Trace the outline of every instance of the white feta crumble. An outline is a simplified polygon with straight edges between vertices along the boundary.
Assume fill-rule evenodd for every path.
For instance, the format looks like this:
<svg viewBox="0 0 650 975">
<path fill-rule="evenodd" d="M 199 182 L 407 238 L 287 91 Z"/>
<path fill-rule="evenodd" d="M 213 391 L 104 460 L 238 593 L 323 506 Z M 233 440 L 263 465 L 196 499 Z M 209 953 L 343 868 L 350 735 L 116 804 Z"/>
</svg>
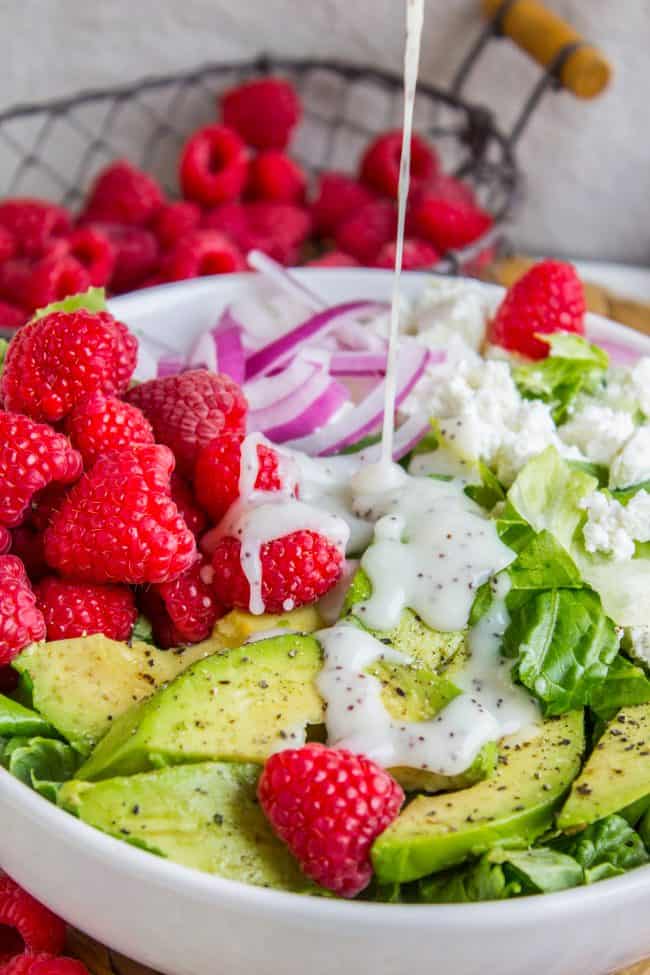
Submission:
<svg viewBox="0 0 650 975">
<path fill-rule="evenodd" d="M 559 434 L 564 443 L 577 447 L 590 461 L 608 465 L 633 433 L 635 424 L 629 413 L 612 409 L 611 407 L 592 402 L 585 405 L 567 422 L 559 428 Z"/>
<path fill-rule="evenodd" d="M 613 459 L 610 470 L 610 488 L 625 488 L 650 479 L 650 424 L 645 424 L 636 430 Z"/>
<path fill-rule="evenodd" d="M 485 297 L 479 288 L 451 278 L 431 279 L 414 308 L 409 330 L 429 347 L 446 349 L 460 338 L 465 346 L 476 352 L 480 349 L 485 335 L 488 309 Z"/>
<path fill-rule="evenodd" d="M 614 561 L 625 561 L 633 557 L 635 550 L 635 541 L 650 541 L 650 495 L 644 490 L 640 490 L 625 507 L 617 500 L 597 490 L 581 501 L 580 506 L 587 511 L 588 517 L 583 529 L 584 540 L 587 551 L 611 556 Z"/>
<path fill-rule="evenodd" d="M 437 420 L 441 436 L 446 446 L 464 460 L 475 461 L 482 459 L 495 470 L 500 480 L 507 485 L 511 484 L 523 466 L 532 458 L 549 446 L 555 446 L 563 456 L 581 458 L 580 451 L 563 443 L 560 439 L 548 405 L 540 401 L 523 399 L 516 386 L 508 363 L 496 360 L 465 361 L 457 364 L 453 371 L 438 375 L 427 391 L 427 401 L 421 405 Z"/>
<path fill-rule="evenodd" d="M 650 665 L 650 627 L 645 626 L 630 627 L 627 633 L 627 648 L 630 655 L 638 662 L 645 665 Z"/>
</svg>

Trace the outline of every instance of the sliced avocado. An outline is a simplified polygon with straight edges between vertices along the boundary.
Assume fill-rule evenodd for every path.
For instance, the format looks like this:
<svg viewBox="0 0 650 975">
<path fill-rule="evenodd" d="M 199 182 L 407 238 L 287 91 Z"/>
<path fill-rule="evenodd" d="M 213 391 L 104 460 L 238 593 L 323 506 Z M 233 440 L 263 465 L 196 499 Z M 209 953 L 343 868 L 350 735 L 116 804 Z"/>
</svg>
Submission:
<svg viewBox="0 0 650 975">
<path fill-rule="evenodd" d="M 242 882 L 304 893 L 315 893 L 319 891 L 301 872 L 285 845 L 276 839 L 256 799 L 256 787 L 260 769 L 255 765 L 231 763 L 202 763 L 158 770 L 125 778 L 116 778 L 94 784 L 74 780 L 62 785 L 57 796 L 59 805 L 94 827 L 183 865 Z"/>
<path fill-rule="evenodd" d="M 609 722 L 578 778 L 574 782 L 569 796 L 558 817 L 558 827 L 563 831 L 580 829 L 611 814 L 620 811 L 650 794 L 650 704 L 643 704 L 622 709 L 614 719 Z"/>
<path fill-rule="evenodd" d="M 450 681 L 415 663 L 410 665 L 381 661 L 367 669 L 368 673 L 380 680 L 383 685 L 383 702 L 394 719 L 411 722 L 424 721 L 433 717 L 461 692 Z M 468 770 L 453 777 L 430 771 L 404 767 L 391 768 L 391 773 L 406 791 L 422 791 L 430 793 L 467 788 L 471 785 L 486 778 L 494 771 L 497 758 L 497 747 L 495 743 L 487 743 Z"/>
<path fill-rule="evenodd" d="M 149 697 L 159 687 L 172 680 L 193 663 L 214 651 L 209 642 L 178 651 L 160 651 L 146 643 L 134 642 L 132 646 L 111 640 L 100 634 L 86 637 L 31 645 L 12 662 L 29 686 L 34 706 L 81 755 L 87 755 L 116 719 L 134 703 Z"/>
<path fill-rule="evenodd" d="M 503 740 L 500 746 L 499 761 L 494 776 L 462 791 L 431 797 L 419 796 L 408 805 L 394 823 L 375 841 L 372 851 L 373 862 L 379 883 L 407 882 L 447 868 L 484 852 L 494 846 L 527 846 L 549 827 L 555 810 L 579 770 L 585 742 L 583 712 L 571 712 L 559 718 L 545 722 L 538 736 L 524 741 L 518 736 Z"/>
<path fill-rule="evenodd" d="M 370 630 L 377 638 L 432 670 L 436 671 L 448 664 L 465 643 L 465 634 L 461 631 L 444 632 L 433 630 L 410 609 L 404 609 L 399 626 L 389 631 Z M 363 627 L 364 623 L 362 614 L 355 610 L 355 605 L 370 597 L 372 590 L 371 583 L 365 572 L 359 569 L 353 578 L 344 603 L 344 614 L 351 614 Z"/>
<path fill-rule="evenodd" d="M 79 779 L 101 779 L 119 775 L 128 775 L 169 764 L 222 760 L 262 763 L 274 751 L 283 745 L 303 742 L 306 725 L 322 723 L 323 706 L 315 686 L 315 678 L 321 666 L 321 648 L 313 636 L 287 635 L 269 639 L 218 654 L 199 662 L 148 700 L 133 707 L 115 722 L 78 774 Z"/>
<path fill-rule="evenodd" d="M 276 635 L 276 631 L 282 631 L 309 634 L 320 628 L 324 624 L 314 605 L 299 608 L 280 615 L 265 614 L 257 616 L 239 609 L 233 610 L 220 619 L 216 624 L 211 638 L 220 645 L 217 649 L 235 648 L 241 646 L 251 638 L 269 631 Z"/>
</svg>

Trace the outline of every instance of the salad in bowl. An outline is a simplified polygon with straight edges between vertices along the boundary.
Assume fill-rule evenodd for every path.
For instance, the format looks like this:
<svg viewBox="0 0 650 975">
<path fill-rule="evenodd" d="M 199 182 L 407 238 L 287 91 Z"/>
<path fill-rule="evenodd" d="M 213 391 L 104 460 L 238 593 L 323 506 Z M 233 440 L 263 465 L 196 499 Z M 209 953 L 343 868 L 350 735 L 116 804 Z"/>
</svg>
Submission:
<svg viewBox="0 0 650 975">
<path fill-rule="evenodd" d="M 107 310 L 100 292 L 91 291 L 44 309 L 11 340 L 4 357 L 0 500 L 0 645 L 2 765 L 46 800 L 111 836 L 184 866 L 245 883 L 319 897 L 430 904 L 517 898 L 592 884 L 647 864 L 650 838 L 650 361 L 634 345 L 586 335 L 584 297 L 572 267 L 549 260 L 537 265 L 502 297 L 472 282 L 422 277 L 414 298 L 403 299 L 403 331 L 394 375 L 396 412 L 393 440 L 380 440 L 387 372 L 388 306 L 365 297 L 330 306 L 295 277 L 266 261 L 238 296 L 201 329 L 185 355 L 153 328 L 136 335 Z"/>
</svg>

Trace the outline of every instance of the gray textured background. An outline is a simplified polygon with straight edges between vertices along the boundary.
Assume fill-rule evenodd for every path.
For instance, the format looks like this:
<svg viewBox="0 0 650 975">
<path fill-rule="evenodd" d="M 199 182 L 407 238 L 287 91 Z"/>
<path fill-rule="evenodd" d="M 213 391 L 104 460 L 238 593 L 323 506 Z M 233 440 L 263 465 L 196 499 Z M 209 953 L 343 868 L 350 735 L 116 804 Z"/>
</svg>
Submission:
<svg viewBox="0 0 650 975">
<path fill-rule="evenodd" d="M 262 50 L 294 56 L 322 55 L 351 59 L 399 69 L 401 63 L 403 4 L 398 0 L 69 0 L 0 0 L 4 60 L 0 106 L 72 92 L 82 87 L 128 81 L 148 73 L 187 69 L 205 61 L 249 56 Z M 648 218 L 650 139 L 650 0 L 548 0 L 550 5 L 603 47 L 617 68 L 614 83 L 604 98 L 582 103 L 567 95 L 549 98 L 525 135 L 519 158 L 527 173 L 526 199 L 517 216 L 515 236 L 519 245 L 541 252 L 650 264 L 650 222 Z M 478 0 L 428 0 L 421 75 L 432 82 L 446 83 L 479 25 Z M 505 42 L 495 47 L 470 91 L 474 98 L 490 102 L 506 124 L 526 87 L 535 82 L 536 70 Z"/>
</svg>

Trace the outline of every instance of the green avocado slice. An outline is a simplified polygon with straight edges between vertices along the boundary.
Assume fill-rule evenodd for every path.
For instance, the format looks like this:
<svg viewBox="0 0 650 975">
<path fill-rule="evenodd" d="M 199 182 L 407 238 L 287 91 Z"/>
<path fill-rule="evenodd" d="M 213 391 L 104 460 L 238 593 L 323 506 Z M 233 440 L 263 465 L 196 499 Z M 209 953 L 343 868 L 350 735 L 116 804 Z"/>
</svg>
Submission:
<svg viewBox="0 0 650 975">
<path fill-rule="evenodd" d="M 201 763 L 157 770 L 125 778 L 116 778 L 97 783 L 70 781 L 61 787 L 58 794 L 58 804 L 89 824 L 119 838 L 183 865 L 242 882 L 303 893 L 319 893 L 318 888 L 303 875 L 285 845 L 276 838 L 256 799 L 256 788 L 260 769 L 257 765 L 230 763 Z"/>
<path fill-rule="evenodd" d="M 209 642 L 177 651 L 161 651 L 145 643 L 134 641 L 132 645 L 111 640 L 101 634 L 79 638 L 31 645 L 12 662 L 29 688 L 34 706 L 75 749 L 82 756 L 88 755 L 96 743 L 111 727 L 111 722 L 136 702 L 151 696 L 158 687 L 172 680 L 194 662 L 215 651 Z"/>
<path fill-rule="evenodd" d="M 447 665 L 465 645 L 465 633 L 461 631 L 444 632 L 433 630 L 410 609 L 404 609 L 399 625 L 391 631 L 378 631 L 365 627 L 363 619 L 355 610 L 355 605 L 370 597 L 372 590 L 371 582 L 363 570 L 358 570 L 353 577 L 344 606 L 344 615 L 351 615 L 361 625 L 383 642 L 402 652 L 421 664 L 434 671 L 438 671 Z"/>
<path fill-rule="evenodd" d="M 583 712 L 571 712 L 561 717 L 545 722 L 538 736 L 524 741 L 518 736 L 502 740 L 496 772 L 492 777 L 462 791 L 431 797 L 419 796 L 408 805 L 394 823 L 374 842 L 372 859 L 379 883 L 407 882 L 447 868 L 486 851 L 495 845 L 528 846 L 550 826 L 554 812 L 579 770 L 585 743 Z"/>
<path fill-rule="evenodd" d="M 573 784 L 570 794 L 558 817 L 558 827 L 564 831 L 580 829 L 609 815 L 618 812 L 650 795 L 650 704 L 643 704 L 622 709 L 607 726 L 580 774 Z"/>
<path fill-rule="evenodd" d="M 148 700 L 131 708 L 116 721 L 78 773 L 78 779 L 93 780 L 132 774 L 167 765 L 220 760 L 263 763 L 269 755 L 283 745 L 302 743 L 306 726 L 322 723 L 323 707 L 314 682 L 322 661 L 321 648 L 313 637 L 296 634 L 287 634 L 214 655 L 195 664 Z"/>
</svg>

